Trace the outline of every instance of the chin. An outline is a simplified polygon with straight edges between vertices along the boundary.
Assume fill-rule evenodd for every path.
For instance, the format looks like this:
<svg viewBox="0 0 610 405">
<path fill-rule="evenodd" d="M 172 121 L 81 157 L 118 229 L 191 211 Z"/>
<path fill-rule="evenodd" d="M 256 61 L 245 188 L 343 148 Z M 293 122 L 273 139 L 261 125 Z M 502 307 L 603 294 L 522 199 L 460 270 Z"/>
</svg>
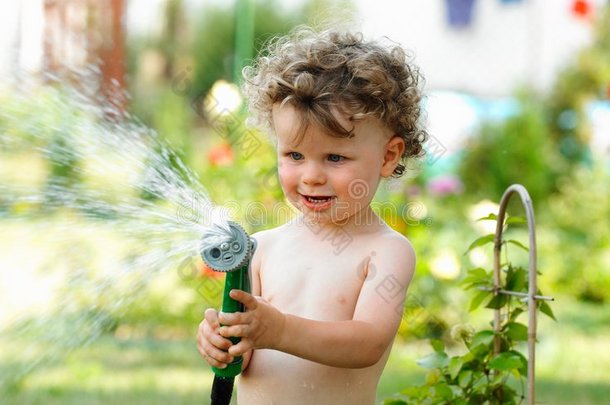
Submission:
<svg viewBox="0 0 610 405">
<path fill-rule="evenodd" d="M 290 200 L 290 202 L 303 216 L 303 218 L 307 223 L 325 225 L 329 224 L 342 225 L 352 220 L 358 215 L 359 211 L 352 212 L 341 210 L 338 213 L 336 207 L 331 206 L 325 209 L 313 209 L 305 204 L 299 199 L 295 200 Z"/>
<path fill-rule="evenodd" d="M 349 214 L 345 213 L 339 214 L 327 212 L 312 211 L 308 211 L 300 210 L 303 214 L 305 220 L 309 223 L 323 225 L 343 225 L 347 223 L 353 219 L 353 214 Z"/>
</svg>

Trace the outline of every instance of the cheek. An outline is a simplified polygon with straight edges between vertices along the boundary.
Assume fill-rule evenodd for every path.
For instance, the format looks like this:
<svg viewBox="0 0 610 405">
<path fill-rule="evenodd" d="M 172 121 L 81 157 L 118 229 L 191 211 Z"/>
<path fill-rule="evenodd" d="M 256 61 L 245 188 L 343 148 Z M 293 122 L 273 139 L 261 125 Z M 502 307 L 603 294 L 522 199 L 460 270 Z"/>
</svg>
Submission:
<svg viewBox="0 0 610 405">
<path fill-rule="evenodd" d="M 341 189 L 344 197 L 356 201 L 367 202 L 371 199 L 375 192 L 376 185 L 375 181 L 371 177 L 371 172 L 369 171 L 356 174 L 357 173 L 350 173 L 344 176 L 339 177 L 335 179 L 335 185 L 336 189 Z"/>
<path fill-rule="evenodd" d="M 354 189 L 359 189 L 362 183 L 364 183 L 361 176 L 353 176 L 355 175 L 350 173 L 346 173 L 340 176 L 336 176 L 333 180 L 333 186 L 337 192 L 340 192 L 344 198 L 352 198 Z"/>
<path fill-rule="evenodd" d="M 292 187 L 296 184 L 298 179 L 294 170 L 288 165 L 283 165 L 280 163 L 278 167 L 278 176 L 280 184 L 284 190 L 286 190 Z"/>
</svg>

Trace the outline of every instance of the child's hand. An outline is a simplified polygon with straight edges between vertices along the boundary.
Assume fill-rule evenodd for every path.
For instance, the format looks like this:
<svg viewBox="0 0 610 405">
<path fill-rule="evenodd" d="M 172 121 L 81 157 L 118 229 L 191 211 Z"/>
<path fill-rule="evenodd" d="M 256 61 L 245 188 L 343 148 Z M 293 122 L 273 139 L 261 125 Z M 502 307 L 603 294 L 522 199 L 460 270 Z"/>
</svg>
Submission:
<svg viewBox="0 0 610 405">
<path fill-rule="evenodd" d="M 246 308 L 246 312 L 229 313 L 219 313 L 219 320 L 223 325 L 218 332 L 225 337 L 235 336 L 242 337 L 241 342 L 229 348 L 229 353 L 234 356 L 242 355 L 250 349 L 267 348 L 275 348 L 279 343 L 283 333 L 285 322 L 285 315 L 278 310 L 261 297 L 256 297 L 246 292 L 239 290 L 231 290 L 230 297 L 244 304 Z"/>
<path fill-rule="evenodd" d="M 230 340 L 223 337 L 218 333 L 220 326 L 218 318 L 218 311 L 212 308 L 208 308 L 205 312 L 204 319 L 199 325 L 197 336 L 197 348 L 202 357 L 212 366 L 219 368 L 224 368 L 229 363 L 233 361 L 233 356 L 225 351 L 233 344 Z"/>
</svg>

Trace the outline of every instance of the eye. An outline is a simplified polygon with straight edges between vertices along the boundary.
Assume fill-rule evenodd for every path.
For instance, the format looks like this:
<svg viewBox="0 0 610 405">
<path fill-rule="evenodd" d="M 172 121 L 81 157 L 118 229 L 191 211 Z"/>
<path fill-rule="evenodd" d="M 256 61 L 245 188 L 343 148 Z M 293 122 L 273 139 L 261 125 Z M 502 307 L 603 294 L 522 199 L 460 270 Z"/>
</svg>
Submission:
<svg viewBox="0 0 610 405">
<path fill-rule="evenodd" d="M 342 156 L 335 154 L 331 154 L 329 155 L 328 156 L 328 160 L 332 162 L 340 162 L 344 160 L 345 158 Z"/>
<path fill-rule="evenodd" d="M 289 152 L 288 155 L 294 160 L 301 160 L 303 159 L 303 155 L 301 153 L 297 152 Z"/>
</svg>

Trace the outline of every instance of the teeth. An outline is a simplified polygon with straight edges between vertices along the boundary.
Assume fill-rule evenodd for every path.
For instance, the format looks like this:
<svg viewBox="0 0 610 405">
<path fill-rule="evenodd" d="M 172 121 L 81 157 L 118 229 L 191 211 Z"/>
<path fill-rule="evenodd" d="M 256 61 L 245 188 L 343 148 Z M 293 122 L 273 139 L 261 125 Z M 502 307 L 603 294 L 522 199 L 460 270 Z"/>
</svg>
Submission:
<svg viewBox="0 0 610 405">
<path fill-rule="evenodd" d="M 332 198 L 330 197 L 308 197 L 310 196 L 306 197 L 308 201 L 313 202 L 325 202 L 330 200 Z"/>
</svg>

